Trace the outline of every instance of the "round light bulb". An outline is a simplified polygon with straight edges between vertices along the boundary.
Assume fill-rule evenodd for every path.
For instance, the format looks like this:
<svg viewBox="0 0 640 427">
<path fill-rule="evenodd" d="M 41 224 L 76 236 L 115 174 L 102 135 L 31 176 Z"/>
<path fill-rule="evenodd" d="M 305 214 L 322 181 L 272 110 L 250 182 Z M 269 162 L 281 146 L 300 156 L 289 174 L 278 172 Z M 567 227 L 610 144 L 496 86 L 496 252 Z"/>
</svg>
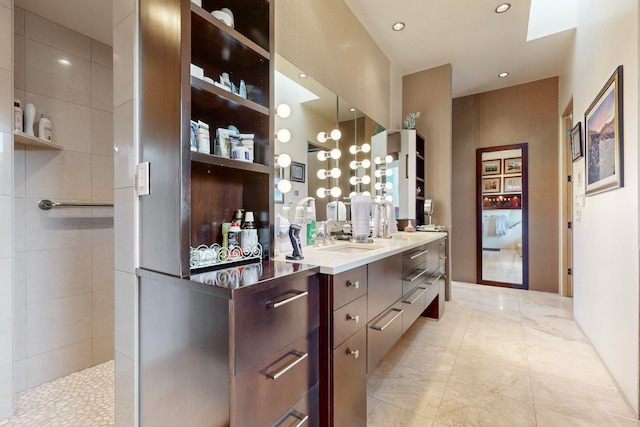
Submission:
<svg viewBox="0 0 640 427">
<path fill-rule="evenodd" d="M 283 104 L 278 105 L 276 108 L 276 115 L 281 118 L 287 118 L 289 117 L 291 113 L 291 109 L 288 105 L 283 103 Z"/>
<path fill-rule="evenodd" d="M 361 177 L 361 182 L 366 185 L 367 185 L 371 182 L 371 178 L 367 175 L 365 175 Z"/>
<path fill-rule="evenodd" d="M 321 150 L 317 152 L 317 159 L 320 161 L 325 161 L 327 158 L 327 152 L 323 150 Z"/>
<path fill-rule="evenodd" d="M 291 190 L 292 186 L 290 181 L 285 179 L 280 181 L 279 181 L 277 185 L 278 190 L 282 193 L 287 193 Z"/>
<path fill-rule="evenodd" d="M 331 158 L 336 160 L 340 158 L 341 156 L 341 151 L 337 148 L 335 148 L 331 150 L 330 154 Z"/>
<path fill-rule="evenodd" d="M 389 202 L 393 202 L 393 198 L 392 195 L 389 194 L 385 196 L 385 200 Z"/>
<path fill-rule="evenodd" d="M 376 190 L 382 190 L 382 185 L 383 187 L 382 183 L 375 183 L 374 188 Z"/>
<path fill-rule="evenodd" d="M 393 184 L 391 182 L 387 182 L 386 184 L 385 182 L 385 186 L 386 190 L 391 190 L 393 188 Z"/>
<path fill-rule="evenodd" d="M 365 191 L 361 194 L 364 196 L 371 197 L 371 193 L 369 191 Z"/>
<path fill-rule="evenodd" d="M 287 129 L 281 129 L 277 132 L 276 137 L 276 139 L 282 143 L 286 143 L 290 141 L 291 137 L 291 132 Z"/>
<path fill-rule="evenodd" d="M 331 170 L 331 177 L 336 179 L 340 177 L 341 175 L 341 171 L 340 169 L 336 167 Z"/>
<path fill-rule="evenodd" d="M 323 143 L 327 141 L 326 134 L 325 132 L 320 132 L 317 134 L 317 138 L 318 142 Z"/>
<path fill-rule="evenodd" d="M 317 171 L 317 175 L 318 179 L 325 179 L 327 177 L 325 169 L 320 169 Z"/>
<path fill-rule="evenodd" d="M 349 149 L 350 153 L 355 155 L 358 151 L 358 147 L 355 145 L 351 145 Z"/>
<path fill-rule="evenodd" d="M 393 162 L 393 157 L 391 155 L 387 155 L 385 158 L 385 162 L 388 164 Z"/>
<path fill-rule="evenodd" d="M 277 161 L 278 165 L 283 168 L 290 166 L 292 161 L 291 157 L 287 154 L 282 154 L 278 156 Z"/>
<path fill-rule="evenodd" d="M 370 160 L 366 159 L 365 159 L 361 162 L 361 166 L 366 169 L 370 167 L 371 165 L 371 164 Z"/>
<path fill-rule="evenodd" d="M 385 171 L 385 175 L 388 177 L 389 177 L 393 175 L 393 171 L 392 169 L 388 169 Z"/>
<path fill-rule="evenodd" d="M 370 144 L 366 143 L 364 143 L 361 147 L 361 151 L 365 153 L 367 153 L 371 151 L 371 147 Z"/>
<path fill-rule="evenodd" d="M 352 176 L 349 181 L 351 185 L 355 185 L 354 186 L 358 184 L 359 183 L 359 179 L 357 177 L 353 176 Z"/>
<path fill-rule="evenodd" d="M 379 178 L 382 177 L 383 173 L 383 171 L 379 169 L 377 169 L 374 173 L 375 177 Z"/>
<path fill-rule="evenodd" d="M 355 170 L 358 168 L 358 162 L 354 160 L 352 161 L 351 161 L 349 165 L 350 167 L 350 169 Z"/>
<path fill-rule="evenodd" d="M 349 195 L 350 198 L 352 198 L 357 195 L 359 194 L 355 192 L 351 192 Z"/>
<path fill-rule="evenodd" d="M 318 198 L 325 198 L 326 196 L 326 189 L 323 187 L 319 187 L 316 193 L 316 194 Z"/>
<path fill-rule="evenodd" d="M 377 166 L 378 165 L 383 163 L 383 159 L 379 156 L 377 156 L 376 158 L 375 156 L 374 162 Z"/>
<path fill-rule="evenodd" d="M 331 196 L 335 198 L 338 198 L 341 194 L 341 189 L 338 187 L 333 187 L 331 190 Z"/>
<path fill-rule="evenodd" d="M 339 129 L 335 129 L 330 132 L 330 135 L 332 139 L 337 141 L 338 140 L 341 138 L 341 132 Z"/>
</svg>

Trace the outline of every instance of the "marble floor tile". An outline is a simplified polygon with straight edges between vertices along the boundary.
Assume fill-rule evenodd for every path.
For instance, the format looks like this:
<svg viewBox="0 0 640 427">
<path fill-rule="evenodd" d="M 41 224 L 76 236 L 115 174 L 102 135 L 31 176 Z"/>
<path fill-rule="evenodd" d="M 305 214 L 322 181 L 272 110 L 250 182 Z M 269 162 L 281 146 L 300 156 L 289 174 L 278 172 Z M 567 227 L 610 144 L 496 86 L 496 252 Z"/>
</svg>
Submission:
<svg viewBox="0 0 640 427">
<path fill-rule="evenodd" d="M 396 426 L 401 427 L 430 427 L 432 424 L 432 420 L 421 416 L 410 411 L 407 411 L 396 406 L 369 396 L 367 407 L 368 416 L 367 427 L 383 427 Z"/>
</svg>

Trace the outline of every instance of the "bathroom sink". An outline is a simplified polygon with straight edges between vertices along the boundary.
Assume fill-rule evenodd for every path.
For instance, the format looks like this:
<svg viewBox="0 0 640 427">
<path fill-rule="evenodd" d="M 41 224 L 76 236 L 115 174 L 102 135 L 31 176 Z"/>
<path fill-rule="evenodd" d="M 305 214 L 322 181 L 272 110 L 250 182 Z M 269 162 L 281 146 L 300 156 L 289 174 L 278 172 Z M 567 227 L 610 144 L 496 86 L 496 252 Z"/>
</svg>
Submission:
<svg viewBox="0 0 640 427">
<path fill-rule="evenodd" d="M 377 245 L 363 244 L 339 244 L 341 245 L 326 246 L 328 247 L 318 248 L 318 250 L 327 252 L 350 253 L 365 253 L 365 252 L 381 248 L 382 247 Z"/>
</svg>

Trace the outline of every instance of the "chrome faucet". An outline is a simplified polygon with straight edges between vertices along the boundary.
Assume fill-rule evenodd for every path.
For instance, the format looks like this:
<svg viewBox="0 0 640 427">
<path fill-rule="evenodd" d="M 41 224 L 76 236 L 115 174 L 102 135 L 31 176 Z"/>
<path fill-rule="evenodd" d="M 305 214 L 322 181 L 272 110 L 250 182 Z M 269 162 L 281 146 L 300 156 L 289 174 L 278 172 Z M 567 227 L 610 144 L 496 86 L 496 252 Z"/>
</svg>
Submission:
<svg viewBox="0 0 640 427">
<path fill-rule="evenodd" d="M 327 237 L 329 237 L 329 244 L 334 244 L 334 241 L 328 230 L 328 225 L 332 223 L 335 227 L 335 230 L 338 230 L 340 228 L 338 223 L 333 220 L 329 220 L 325 221 L 321 221 L 318 225 L 322 225 L 318 229 L 316 236 L 317 236 L 315 243 L 315 247 L 319 247 L 319 237 L 322 236 L 322 246 L 327 246 L 328 245 L 327 241 Z"/>
</svg>

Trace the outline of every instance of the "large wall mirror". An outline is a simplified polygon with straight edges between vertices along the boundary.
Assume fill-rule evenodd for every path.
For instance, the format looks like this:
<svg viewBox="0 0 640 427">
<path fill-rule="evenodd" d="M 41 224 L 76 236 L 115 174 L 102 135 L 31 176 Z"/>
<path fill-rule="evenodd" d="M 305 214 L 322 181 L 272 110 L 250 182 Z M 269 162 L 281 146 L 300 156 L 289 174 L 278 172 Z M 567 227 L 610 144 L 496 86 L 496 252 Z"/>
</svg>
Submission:
<svg viewBox="0 0 640 427">
<path fill-rule="evenodd" d="M 528 164 L 527 143 L 478 149 L 476 157 L 477 195 L 477 283 L 499 286 L 528 289 Z"/>
</svg>

